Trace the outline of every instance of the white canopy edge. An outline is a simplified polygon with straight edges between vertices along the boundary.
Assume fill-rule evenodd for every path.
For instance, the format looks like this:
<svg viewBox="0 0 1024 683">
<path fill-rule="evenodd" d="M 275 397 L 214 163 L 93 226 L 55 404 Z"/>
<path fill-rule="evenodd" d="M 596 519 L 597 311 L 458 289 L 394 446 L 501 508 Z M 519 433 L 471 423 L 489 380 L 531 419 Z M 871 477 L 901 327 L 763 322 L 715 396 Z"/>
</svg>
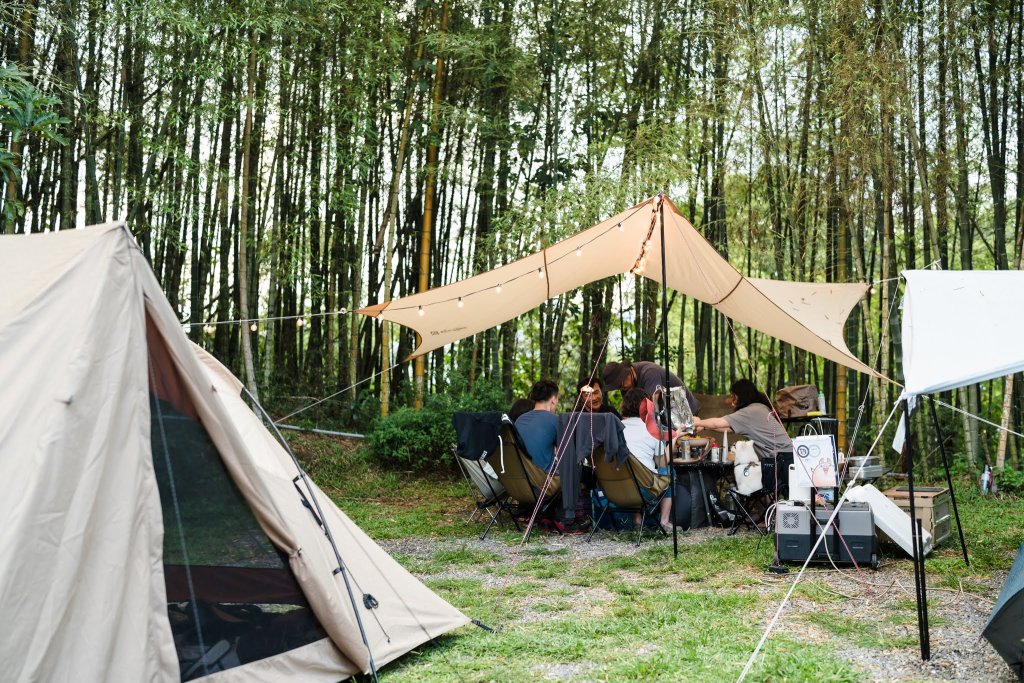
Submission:
<svg viewBox="0 0 1024 683">
<path fill-rule="evenodd" d="M 902 272 L 906 282 L 903 305 L 902 328 L 903 366 L 906 394 L 913 395 L 936 393 L 969 385 L 1024 370 L 1024 271 L 949 271 L 910 270 Z"/>
</svg>

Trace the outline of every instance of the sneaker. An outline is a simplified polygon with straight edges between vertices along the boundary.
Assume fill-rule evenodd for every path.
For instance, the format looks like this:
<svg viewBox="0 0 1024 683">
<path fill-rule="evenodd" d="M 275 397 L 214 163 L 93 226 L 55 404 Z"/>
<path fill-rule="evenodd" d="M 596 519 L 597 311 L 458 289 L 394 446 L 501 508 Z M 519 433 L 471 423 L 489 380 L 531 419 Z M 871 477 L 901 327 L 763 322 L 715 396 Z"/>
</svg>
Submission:
<svg viewBox="0 0 1024 683">
<path fill-rule="evenodd" d="M 668 523 L 660 523 L 659 525 L 662 531 L 667 534 L 671 534 L 673 531 L 673 525 Z"/>
</svg>

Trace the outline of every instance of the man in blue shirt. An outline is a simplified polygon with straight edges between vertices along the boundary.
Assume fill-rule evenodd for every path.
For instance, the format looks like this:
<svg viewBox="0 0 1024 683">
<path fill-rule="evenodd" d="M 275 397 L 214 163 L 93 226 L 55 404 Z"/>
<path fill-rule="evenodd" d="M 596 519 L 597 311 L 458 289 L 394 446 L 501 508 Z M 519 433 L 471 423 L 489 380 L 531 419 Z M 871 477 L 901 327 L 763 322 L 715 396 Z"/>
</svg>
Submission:
<svg viewBox="0 0 1024 683">
<path fill-rule="evenodd" d="M 558 420 L 555 412 L 558 402 L 558 385 L 549 380 L 540 380 L 533 386 L 528 398 L 534 402 L 534 409 L 520 416 L 515 422 L 515 426 L 521 437 L 524 445 L 534 464 L 546 471 L 550 470 L 554 459 L 557 442 L 557 430 Z"/>
</svg>

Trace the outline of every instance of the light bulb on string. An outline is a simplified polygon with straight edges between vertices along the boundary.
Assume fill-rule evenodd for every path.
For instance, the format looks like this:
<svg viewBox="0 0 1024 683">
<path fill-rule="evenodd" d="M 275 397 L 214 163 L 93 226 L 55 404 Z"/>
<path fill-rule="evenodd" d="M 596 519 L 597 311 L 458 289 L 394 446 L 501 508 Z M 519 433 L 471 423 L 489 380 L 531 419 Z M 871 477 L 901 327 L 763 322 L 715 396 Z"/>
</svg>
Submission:
<svg viewBox="0 0 1024 683">
<path fill-rule="evenodd" d="M 875 295 L 877 292 L 877 291 L 876 287 L 872 285 L 870 288 L 870 293 L 871 295 Z"/>
<path fill-rule="evenodd" d="M 576 256 L 578 257 L 582 256 L 582 248 L 578 246 L 575 252 Z"/>
<path fill-rule="evenodd" d="M 256 322 L 253 322 L 250 326 L 250 331 L 255 332 L 258 330 L 258 326 Z"/>
<path fill-rule="evenodd" d="M 538 278 L 543 279 L 544 275 L 543 268 L 538 268 L 537 270 Z"/>
<path fill-rule="evenodd" d="M 617 227 L 618 227 L 619 232 L 624 232 L 624 227 L 622 223 L 620 222 Z"/>
<path fill-rule="evenodd" d="M 421 305 L 419 306 L 418 307 L 418 315 L 422 317 L 426 314 L 422 305 Z"/>
<path fill-rule="evenodd" d="M 342 307 L 340 310 L 340 314 L 345 315 L 349 312 L 348 311 L 347 307 Z"/>
<path fill-rule="evenodd" d="M 499 284 L 497 284 L 495 288 L 495 292 L 496 294 L 500 294 L 502 291 L 502 286 L 499 282 Z"/>
<path fill-rule="evenodd" d="M 296 324 L 298 328 L 304 327 L 305 323 L 305 319 L 301 317 L 300 317 L 296 320 Z"/>
<path fill-rule="evenodd" d="M 650 241 L 649 239 L 644 242 L 643 246 L 643 250 L 645 253 L 649 251 L 651 247 L 651 239 Z"/>
<path fill-rule="evenodd" d="M 462 309 L 464 305 L 463 298 L 460 296 L 457 301 L 457 307 Z"/>
</svg>

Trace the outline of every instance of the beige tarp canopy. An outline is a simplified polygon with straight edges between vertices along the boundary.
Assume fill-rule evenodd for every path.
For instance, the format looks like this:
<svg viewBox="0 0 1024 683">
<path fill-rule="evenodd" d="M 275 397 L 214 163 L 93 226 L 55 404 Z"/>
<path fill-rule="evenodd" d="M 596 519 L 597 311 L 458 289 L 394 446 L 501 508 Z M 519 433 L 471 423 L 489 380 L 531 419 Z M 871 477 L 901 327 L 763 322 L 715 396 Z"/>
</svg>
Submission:
<svg viewBox="0 0 1024 683">
<path fill-rule="evenodd" d="M 292 461 L 240 396 L 241 385 L 223 366 L 189 342 L 142 254 L 123 225 L 112 224 L 59 233 L 0 237 L 0 270 L 6 277 L 0 303 L 0 613 L 5 627 L 0 643 L 1 678 L 8 681 L 174 681 L 202 676 L 211 681 L 334 681 L 369 669 L 369 656 L 355 620 L 358 609 L 376 665 L 382 665 L 430 639 L 468 622 L 467 618 L 398 565 L 314 486 L 300 488 Z M 331 530 L 352 585 L 356 608 L 349 596 L 321 523 Z M 322 518 L 305 505 L 317 501 Z"/>
<path fill-rule="evenodd" d="M 868 286 L 860 283 L 816 283 L 788 282 L 744 277 L 711 246 L 667 198 L 663 200 L 666 244 L 661 243 L 660 226 L 662 199 L 656 196 L 579 233 L 507 265 L 446 286 L 361 309 L 362 313 L 413 328 L 421 337 L 413 358 L 504 322 L 537 307 L 546 300 L 599 279 L 634 271 L 661 284 L 661 254 L 665 250 L 667 283 L 673 289 L 711 305 L 731 319 L 837 363 L 874 376 L 880 376 L 851 353 L 843 340 L 843 325 Z"/>
</svg>

